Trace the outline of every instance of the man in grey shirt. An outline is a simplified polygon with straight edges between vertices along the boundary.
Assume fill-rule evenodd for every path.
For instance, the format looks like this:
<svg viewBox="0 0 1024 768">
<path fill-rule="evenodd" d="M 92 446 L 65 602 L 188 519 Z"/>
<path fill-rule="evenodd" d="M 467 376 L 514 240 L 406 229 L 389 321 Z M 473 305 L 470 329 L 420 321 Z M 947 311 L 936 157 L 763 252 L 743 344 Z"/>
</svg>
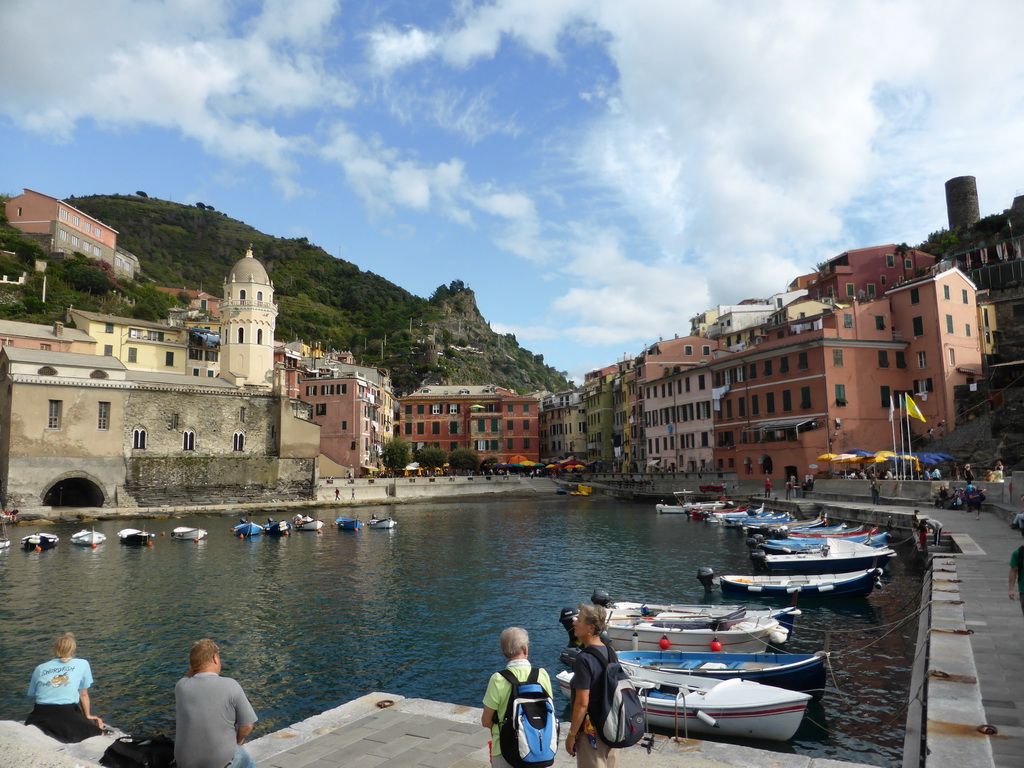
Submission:
<svg viewBox="0 0 1024 768">
<path fill-rule="evenodd" d="M 253 729 L 257 716 L 239 683 L 233 679 L 220 676 L 221 664 L 219 649 L 212 640 L 204 639 L 195 643 L 190 653 L 190 670 L 175 686 L 176 716 L 175 758 L 179 768 L 256 768 L 255 764 L 242 745 Z"/>
</svg>

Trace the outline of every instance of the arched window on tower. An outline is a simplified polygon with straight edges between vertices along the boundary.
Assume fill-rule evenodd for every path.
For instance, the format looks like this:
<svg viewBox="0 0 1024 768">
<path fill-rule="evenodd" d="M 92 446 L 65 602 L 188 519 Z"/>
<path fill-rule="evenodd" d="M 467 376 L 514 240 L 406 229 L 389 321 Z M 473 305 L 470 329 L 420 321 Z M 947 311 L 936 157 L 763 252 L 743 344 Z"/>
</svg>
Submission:
<svg viewBox="0 0 1024 768">
<path fill-rule="evenodd" d="M 242 432 L 236 432 L 233 436 L 233 451 L 244 451 L 245 443 L 245 434 Z"/>
<path fill-rule="evenodd" d="M 263 341 L 263 330 L 261 329 L 257 329 L 257 338 L 256 342 L 257 344 L 262 345 Z"/>
<path fill-rule="evenodd" d="M 240 289 L 239 292 L 239 300 L 243 302 L 246 298 L 246 290 L 244 289 Z"/>
<path fill-rule="evenodd" d="M 142 450 L 146 449 L 147 443 L 147 433 L 145 429 L 141 428 L 136 428 L 133 432 L 133 449 L 138 450 Z"/>
<path fill-rule="evenodd" d="M 262 302 L 263 300 L 263 292 L 258 290 L 257 295 L 257 301 Z"/>
<path fill-rule="evenodd" d="M 195 434 L 194 430 L 189 429 L 184 431 L 183 435 L 182 446 L 183 451 L 195 451 Z"/>
<path fill-rule="evenodd" d="M 244 342 L 244 330 L 243 328 L 239 328 L 237 334 L 237 339 L 239 344 L 245 343 Z"/>
</svg>

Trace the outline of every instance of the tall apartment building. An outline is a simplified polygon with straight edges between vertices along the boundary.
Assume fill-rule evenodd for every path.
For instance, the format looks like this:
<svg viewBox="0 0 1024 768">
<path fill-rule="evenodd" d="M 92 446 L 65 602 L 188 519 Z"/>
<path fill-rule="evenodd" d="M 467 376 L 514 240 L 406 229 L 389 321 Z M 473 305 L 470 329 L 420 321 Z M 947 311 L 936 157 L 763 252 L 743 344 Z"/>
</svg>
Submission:
<svg viewBox="0 0 1024 768">
<path fill-rule="evenodd" d="M 430 385 L 399 399 L 399 437 L 416 449 L 431 445 L 449 452 L 457 448 L 469 448 L 483 458 L 493 458 L 499 463 L 507 463 L 515 456 L 523 456 L 536 463 L 540 457 L 539 420 L 539 399 L 529 396 L 522 396 L 499 386 L 449 385 Z"/>
<path fill-rule="evenodd" d="M 109 263 L 118 275 L 133 279 L 139 268 L 138 258 L 117 246 L 117 231 L 66 202 L 25 188 L 23 194 L 9 200 L 6 205 L 7 218 L 12 225 L 35 239 L 49 252 L 69 254 L 81 253 L 88 257 Z"/>
</svg>

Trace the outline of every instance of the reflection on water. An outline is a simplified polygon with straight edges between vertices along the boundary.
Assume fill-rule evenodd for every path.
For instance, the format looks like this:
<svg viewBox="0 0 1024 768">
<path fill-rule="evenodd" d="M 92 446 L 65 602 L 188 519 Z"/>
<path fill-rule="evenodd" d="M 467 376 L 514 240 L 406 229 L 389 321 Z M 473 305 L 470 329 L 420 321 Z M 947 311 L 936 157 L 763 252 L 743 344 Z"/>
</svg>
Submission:
<svg viewBox="0 0 1024 768">
<path fill-rule="evenodd" d="M 619 598 L 658 601 L 722 602 L 719 593 L 706 598 L 695 578 L 697 566 L 710 565 L 720 574 L 751 571 L 742 533 L 652 512 L 652 507 L 599 498 L 577 499 L 553 496 L 534 501 L 415 505 L 375 510 L 399 518 L 394 530 L 298 532 L 288 537 L 239 539 L 229 535 L 230 518 L 206 518 L 209 537 L 199 542 L 171 540 L 169 531 L 181 521 L 147 521 L 147 529 L 160 534 L 152 548 L 123 547 L 116 539 L 123 520 L 96 525 L 109 539 L 95 550 L 71 546 L 67 540 L 81 525 L 48 527 L 62 537 L 58 549 L 37 553 L 14 551 L 0 555 L 0 692 L 0 719 L 24 718 L 30 706 L 24 695 L 33 666 L 47 659 L 54 634 L 72 629 L 94 671 L 93 708 L 105 719 L 128 731 L 173 727 L 173 685 L 186 668 L 190 643 L 211 636 L 222 646 L 225 673 L 240 680 L 261 717 L 257 733 L 266 733 L 374 690 L 478 706 L 488 675 L 502 664 L 496 638 L 504 627 L 517 623 L 530 629 L 532 659 L 555 672 L 565 633 L 556 620 L 561 606 L 586 601 L 597 586 Z M 764 748 L 884 765 L 898 765 L 903 735 L 902 709 L 906 696 L 915 627 L 895 625 L 916 609 L 922 574 L 897 562 L 885 589 L 866 600 L 807 603 L 786 651 L 809 652 L 828 646 L 833 654 L 834 684 L 789 745 L 763 744 Z M 325 508 L 319 517 L 332 521 L 336 514 Z"/>
</svg>

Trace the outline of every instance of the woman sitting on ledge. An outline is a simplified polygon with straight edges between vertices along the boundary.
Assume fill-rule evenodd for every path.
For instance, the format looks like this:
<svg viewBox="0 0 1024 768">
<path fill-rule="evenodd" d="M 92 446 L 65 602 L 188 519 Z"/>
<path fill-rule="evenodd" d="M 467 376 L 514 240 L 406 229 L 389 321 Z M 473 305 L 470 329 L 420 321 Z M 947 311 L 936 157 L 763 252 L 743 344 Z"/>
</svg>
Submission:
<svg viewBox="0 0 1024 768">
<path fill-rule="evenodd" d="M 103 722 L 99 717 L 91 715 L 88 689 L 93 683 L 89 661 L 74 658 L 77 645 L 73 634 L 65 633 L 57 638 L 53 646 L 54 659 L 35 667 L 27 694 L 35 699 L 35 706 L 26 721 L 25 725 L 35 725 L 48 735 L 64 743 L 75 743 L 103 733 Z"/>
</svg>

